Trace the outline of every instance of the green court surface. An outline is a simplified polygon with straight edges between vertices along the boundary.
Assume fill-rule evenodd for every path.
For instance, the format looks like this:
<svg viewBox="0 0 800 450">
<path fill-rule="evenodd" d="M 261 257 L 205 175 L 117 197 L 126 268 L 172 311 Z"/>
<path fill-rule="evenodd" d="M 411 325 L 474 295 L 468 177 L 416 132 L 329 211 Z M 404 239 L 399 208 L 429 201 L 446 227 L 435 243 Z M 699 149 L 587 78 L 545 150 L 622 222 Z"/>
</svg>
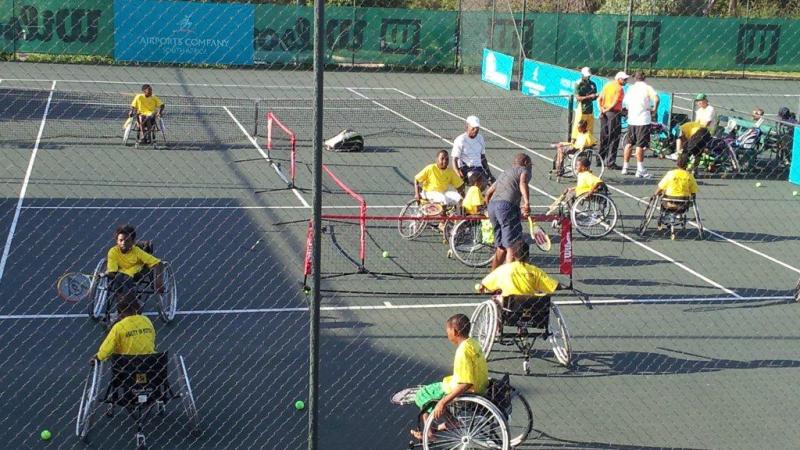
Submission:
<svg viewBox="0 0 800 450">
<path fill-rule="evenodd" d="M 105 67 L 95 75 L 87 67 L 3 63 L 0 89 L 43 89 L 0 119 L 1 176 L 0 239 L 7 245 L 0 270 L 2 361 L 5 367 L 0 439 L 16 448 L 38 448 L 38 432 L 47 427 L 55 436 L 47 446 L 75 448 L 74 419 L 89 358 L 103 338 L 103 328 L 86 317 L 86 303 L 67 304 L 55 297 L 54 280 L 65 271 L 91 271 L 111 244 L 114 225 L 135 223 L 142 237 L 156 240 L 156 254 L 174 265 L 179 287 L 179 316 L 171 326 L 155 321 L 160 349 L 184 355 L 196 391 L 204 433 L 197 439 L 188 436 L 177 404 L 151 425 L 148 440 L 154 448 L 305 448 L 307 416 L 291 406 L 308 395 L 308 311 L 302 288 L 307 222 L 311 215 L 312 76 L 309 72 L 184 70 Z M 800 198 L 790 195 L 798 187 L 776 179 L 702 177 L 698 201 L 708 236 L 700 241 L 693 225 L 674 240 L 652 228 L 643 238 L 636 233 L 647 199 L 672 161 L 647 158 L 654 179 L 644 180 L 608 173 L 605 177 L 623 219 L 608 237 L 591 241 L 574 232 L 574 284 L 589 297 L 588 304 L 570 291 L 556 295 L 573 337 L 573 363 L 569 370 L 558 365 L 546 342 L 537 342 L 530 376 L 522 374 L 522 357 L 511 347 L 495 347 L 489 366 L 493 374 L 512 373 L 512 382 L 533 405 L 539 437 L 519 448 L 792 448 L 800 438 L 793 420 L 800 404 L 793 390 L 800 377 L 796 347 L 800 312 L 790 295 L 800 275 Z M 469 314 L 484 297 L 471 289 L 486 273 L 447 258 L 441 235 L 430 230 L 414 241 L 402 240 L 392 219 L 367 221 L 365 273 L 360 273 L 358 220 L 327 220 L 323 236 L 323 287 L 320 390 L 320 443 L 322 448 L 405 448 L 416 411 L 388 403 L 393 391 L 439 379 L 450 370 L 454 348 L 446 340 L 443 321 L 456 312 Z M 463 117 L 479 115 L 495 175 L 510 167 L 514 154 L 527 152 L 533 159 L 532 201 L 538 212 L 572 182 L 547 178 L 554 152 L 549 145 L 566 138 L 567 112 L 481 83 L 476 76 L 355 73 L 326 73 L 325 137 L 350 127 L 365 134 L 367 150 L 359 154 L 324 153 L 324 162 L 341 181 L 364 198 L 369 216 L 396 216 L 413 194 L 413 176 L 463 130 Z M 58 108 L 59 90 L 118 93 L 121 104 L 143 82 L 155 84 L 157 94 L 263 101 L 257 115 L 234 102 L 182 128 L 205 141 L 192 146 L 193 135 L 178 136 L 170 149 L 122 147 L 117 114 L 95 108 L 95 130 L 114 125 L 115 131 L 82 139 L 68 136 L 76 115 L 64 100 Z M 270 110 L 298 135 L 296 189 L 289 189 L 264 156 L 266 115 Z M 777 82 L 672 80 L 652 80 L 657 88 L 689 92 L 782 91 L 791 88 Z M 119 411 L 114 418 L 98 417 L 91 447 L 133 446 L 131 422 Z M 327 176 L 323 188 L 324 214 L 358 215 L 359 204 Z M 533 252 L 534 261 L 558 279 L 558 234 L 545 224 L 554 237 L 553 253 Z M 271 154 L 286 174 L 290 159 L 281 136 L 283 145 Z M 238 124 L 258 119 L 257 136 Z M 57 80 L 54 100 L 47 102 L 52 80 Z"/>
</svg>

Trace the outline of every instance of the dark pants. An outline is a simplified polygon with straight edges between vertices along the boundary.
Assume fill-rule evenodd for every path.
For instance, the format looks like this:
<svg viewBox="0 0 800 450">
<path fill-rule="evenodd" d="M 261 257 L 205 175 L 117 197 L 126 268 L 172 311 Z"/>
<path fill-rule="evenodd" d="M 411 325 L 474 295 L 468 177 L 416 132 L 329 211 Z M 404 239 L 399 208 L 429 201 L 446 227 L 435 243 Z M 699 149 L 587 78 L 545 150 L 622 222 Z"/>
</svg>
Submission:
<svg viewBox="0 0 800 450">
<path fill-rule="evenodd" d="M 605 163 L 606 167 L 616 163 L 617 156 L 621 132 L 621 118 L 619 112 L 608 111 L 600 115 L 601 128 L 600 131 L 600 147 L 599 152 Z"/>
</svg>

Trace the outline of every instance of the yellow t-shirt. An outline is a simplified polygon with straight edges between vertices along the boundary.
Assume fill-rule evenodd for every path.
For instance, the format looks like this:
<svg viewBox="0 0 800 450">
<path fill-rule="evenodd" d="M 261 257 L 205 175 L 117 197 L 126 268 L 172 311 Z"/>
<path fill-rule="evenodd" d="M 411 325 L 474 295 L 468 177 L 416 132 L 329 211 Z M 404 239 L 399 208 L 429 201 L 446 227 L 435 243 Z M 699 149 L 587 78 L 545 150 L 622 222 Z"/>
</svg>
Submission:
<svg viewBox="0 0 800 450">
<path fill-rule="evenodd" d="M 598 184 L 603 183 L 603 180 L 595 175 L 589 170 L 585 170 L 587 171 L 577 173 L 577 177 L 575 191 L 575 195 L 578 196 L 590 191 Z"/>
<path fill-rule="evenodd" d="M 698 122 L 688 122 L 680 126 L 680 131 L 682 137 L 687 139 L 692 137 L 695 133 L 704 127 Z"/>
<path fill-rule="evenodd" d="M 435 163 L 427 166 L 423 169 L 415 176 L 415 180 L 422 185 L 422 191 L 439 192 L 447 192 L 450 186 L 457 188 L 463 186 L 463 181 L 453 169 L 449 166 L 444 170 L 440 169 Z"/>
<path fill-rule="evenodd" d="M 543 296 L 555 292 L 559 282 L 552 278 L 539 268 L 530 264 L 517 261 L 503 264 L 486 276 L 481 283 L 487 290 L 492 292 L 500 290 L 503 296 L 518 295 L 536 295 Z"/>
<path fill-rule="evenodd" d="M 666 196 L 680 197 L 688 197 L 698 192 L 698 186 L 694 177 L 690 172 L 679 168 L 668 171 L 659 183 L 658 188 L 662 190 Z"/>
<path fill-rule="evenodd" d="M 488 365 L 485 357 L 478 342 L 475 338 L 468 338 L 460 343 L 455 353 L 453 375 L 443 378 L 443 388 L 446 393 L 450 393 L 456 388 L 458 384 L 470 384 L 472 385 L 468 392 L 480 394 L 485 394 L 488 386 Z"/>
<path fill-rule="evenodd" d="M 143 94 L 137 94 L 134 98 L 131 104 L 132 107 L 136 109 L 137 113 L 141 115 L 151 115 L 157 111 L 163 104 L 157 96 L 153 95 L 147 97 Z"/>
<path fill-rule="evenodd" d="M 584 133 L 578 133 L 576 136 L 572 145 L 574 149 L 582 150 L 588 147 L 590 147 L 596 144 L 595 138 L 588 132 Z"/>
<path fill-rule="evenodd" d="M 122 253 L 117 246 L 110 248 L 107 255 L 107 272 L 120 272 L 132 277 L 142 270 L 145 265 L 150 268 L 161 262 L 159 259 L 151 255 L 135 245 L 126 253 Z"/>
<path fill-rule="evenodd" d="M 97 353 L 97 359 L 102 361 L 107 359 L 113 355 L 142 355 L 155 353 L 155 342 L 156 332 L 150 319 L 142 315 L 133 315 L 124 318 L 113 325 L 100 347 Z"/>
<path fill-rule="evenodd" d="M 480 213 L 480 207 L 485 206 L 485 200 L 483 194 L 478 186 L 471 186 L 467 191 L 465 196 L 462 202 L 462 206 L 466 214 L 471 215 L 476 215 Z"/>
</svg>

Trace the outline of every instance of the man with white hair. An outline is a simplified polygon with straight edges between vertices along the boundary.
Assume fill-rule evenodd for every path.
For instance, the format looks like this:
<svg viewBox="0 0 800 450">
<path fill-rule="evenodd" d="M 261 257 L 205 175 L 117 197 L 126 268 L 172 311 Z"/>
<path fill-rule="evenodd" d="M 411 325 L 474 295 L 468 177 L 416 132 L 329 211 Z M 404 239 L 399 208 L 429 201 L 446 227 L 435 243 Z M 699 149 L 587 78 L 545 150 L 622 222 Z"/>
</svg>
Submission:
<svg viewBox="0 0 800 450">
<path fill-rule="evenodd" d="M 589 67 L 584 67 L 580 70 L 582 79 L 576 83 L 574 95 L 578 103 L 571 135 L 574 140 L 578 135 L 578 124 L 582 121 L 586 121 L 588 133 L 593 136 L 594 132 L 593 123 L 594 123 L 593 108 L 593 102 L 598 97 L 596 84 L 591 79 L 592 74 Z"/>
<path fill-rule="evenodd" d="M 490 171 L 485 152 L 485 142 L 482 134 L 480 134 L 480 121 L 478 117 L 472 115 L 467 117 L 465 125 L 466 131 L 454 139 L 452 151 L 453 167 L 459 176 L 466 182 L 469 173 L 473 171 L 480 171 L 484 172 L 491 183 L 495 180 Z"/>
<path fill-rule="evenodd" d="M 626 83 L 628 76 L 625 72 L 620 71 L 615 76 L 614 80 L 607 83 L 603 88 L 598 98 L 598 105 L 600 109 L 601 130 L 600 137 L 600 155 L 604 159 L 606 168 L 610 170 L 619 170 L 620 168 L 616 163 L 617 156 L 621 131 L 621 120 L 622 104 L 624 97 L 623 87 Z"/>
</svg>

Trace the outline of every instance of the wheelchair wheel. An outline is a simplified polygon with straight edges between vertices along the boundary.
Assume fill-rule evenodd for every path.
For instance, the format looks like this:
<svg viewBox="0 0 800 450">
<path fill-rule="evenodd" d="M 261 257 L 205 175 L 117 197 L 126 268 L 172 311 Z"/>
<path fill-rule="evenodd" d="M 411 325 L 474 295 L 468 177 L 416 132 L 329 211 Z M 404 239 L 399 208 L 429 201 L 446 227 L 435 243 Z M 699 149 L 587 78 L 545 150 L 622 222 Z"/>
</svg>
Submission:
<svg viewBox="0 0 800 450">
<path fill-rule="evenodd" d="M 494 300 L 491 299 L 478 304 L 471 317 L 470 337 L 477 339 L 487 360 L 491 352 L 500 322 L 498 307 Z"/>
<path fill-rule="evenodd" d="M 410 240 L 416 238 L 423 232 L 427 225 L 426 221 L 418 220 L 403 220 L 402 217 L 418 218 L 423 215 L 420 210 L 420 203 L 416 200 L 411 200 L 403 207 L 400 213 L 401 219 L 398 220 L 398 232 L 402 238 Z"/>
<path fill-rule="evenodd" d="M 98 396 L 100 391 L 100 387 L 102 375 L 104 368 L 103 362 L 95 360 L 83 388 L 76 423 L 76 436 L 87 443 L 95 410 L 99 404 Z"/>
<path fill-rule="evenodd" d="M 525 442 L 533 428 L 534 421 L 533 412 L 527 401 L 516 389 L 512 389 L 511 400 L 511 404 L 508 411 L 504 411 L 509 434 L 509 443 L 511 448 L 514 448 Z"/>
<path fill-rule="evenodd" d="M 164 292 L 159 294 L 157 306 L 159 317 L 164 323 L 169 323 L 174 320 L 177 309 L 177 289 L 176 282 L 172 268 L 167 261 L 163 261 L 163 283 Z"/>
<path fill-rule="evenodd" d="M 653 218 L 660 202 L 661 196 L 652 196 L 647 206 L 640 225 L 638 229 L 638 233 L 641 237 L 645 234 L 646 230 Z"/>
<path fill-rule="evenodd" d="M 190 381 L 184 360 L 182 356 L 177 355 L 173 358 L 178 370 L 178 395 L 181 399 L 181 402 L 192 434 L 196 435 L 200 433 L 199 422 L 199 415 L 196 404 Z"/>
<path fill-rule="evenodd" d="M 470 267 L 486 267 L 491 262 L 494 255 L 494 250 L 492 246 L 484 243 L 483 238 L 482 225 L 480 221 L 467 220 L 463 220 L 455 224 L 450 235 L 450 249 L 453 255 L 462 263 Z"/>
<path fill-rule="evenodd" d="M 695 200 L 692 205 L 698 230 L 698 240 L 703 240 L 705 237 L 704 229 L 701 218 L 699 208 Z"/>
<path fill-rule="evenodd" d="M 103 257 L 98 263 L 95 269 L 90 283 L 88 311 L 89 316 L 92 320 L 97 321 L 106 318 L 109 310 L 108 305 L 109 298 L 108 285 L 109 281 L 108 277 L 99 275 L 104 271 L 106 261 Z"/>
<path fill-rule="evenodd" d="M 604 237 L 614 230 L 618 217 L 618 212 L 616 206 L 613 201 L 608 195 L 601 193 L 589 194 L 587 193 L 580 196 L 576 199 L 570 211 L 572 223 L 580 234 L 588 238 L 593 239 Z"/>
<path fill-rule="evenodd" d="M 442 423 L 446 424 L 446 430 L 436 431 L 433 439 L 429 439 L 429 435 L 439 426 L 434 422 L 432 414 L 428 416 L 423 429 L 423 449 L 457 449 L 461 450 L 474 449 L 491 449 L 508 450 L 510 446 L 509 432 L 503 414 L 488 399 L 475 395 L 463 395 L 450 402 L 445 409 L 446 420 Z"/>
<path fill-rule="evenodd" d="M 592 149 L 584 149 L 574 154 L 571 158 L 571 162 L 570 166 L 571 168 L 572 174 L 577 174 L 577 162 L 580 158 L 585 157 L 590 161 L 590 169 L 594 167 L 599 167 L 599 170 L 593 170 L 593 172 L 597 177 L 602 178 L 604 173 L 605 167 L 603 159 L 598 157 L 596 152 Z M 599 166 L 596 165 L 599 161 Z"/>
<path fill-rule="evenodd" d="M 559 309 L 556 305 L 551 305 L 550 316 L 548 323 L 548 331 L 549 335 L 548 340 L 551 343 L 555 357 L 563 366 L 568 367 L 571 361 L 571 339 L 566 322 Z"/>
</svg>

